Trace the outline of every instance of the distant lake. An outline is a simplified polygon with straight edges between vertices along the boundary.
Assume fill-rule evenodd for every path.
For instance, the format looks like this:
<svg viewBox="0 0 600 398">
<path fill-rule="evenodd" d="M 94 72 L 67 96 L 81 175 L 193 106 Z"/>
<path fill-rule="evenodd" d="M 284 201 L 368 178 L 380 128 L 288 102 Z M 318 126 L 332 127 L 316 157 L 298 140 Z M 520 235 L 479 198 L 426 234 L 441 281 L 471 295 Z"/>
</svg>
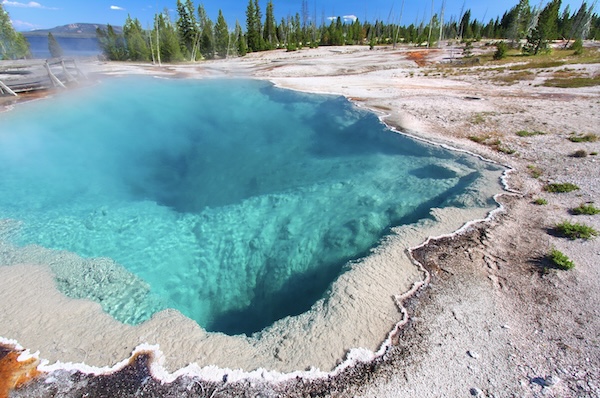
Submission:
<svg viewBox="0 0 600 398">
<path fill-rule="evenodd" d="M 96 56 L 102 53 L 97 38 L 58 37 L 55 37 L 63 50 L 65 56 L 83 57 Z M 50 58 L 50 53 L 48 47 L 48 39 L 46 35 L 42 36 L 25 36 L 30 44 L 30 49 L 34 58 Z"/>
</svg>

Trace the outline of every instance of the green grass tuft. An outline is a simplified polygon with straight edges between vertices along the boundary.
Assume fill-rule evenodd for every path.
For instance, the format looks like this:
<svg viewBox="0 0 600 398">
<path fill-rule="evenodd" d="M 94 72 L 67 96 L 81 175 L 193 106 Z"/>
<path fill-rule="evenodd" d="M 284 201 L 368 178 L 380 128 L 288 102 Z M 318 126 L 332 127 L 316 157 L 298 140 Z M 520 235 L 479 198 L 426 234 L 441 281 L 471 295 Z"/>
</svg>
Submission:
<svg viewBox="0 0 600 398">
<path fill-rule="evenodd" d="M 561 78 L 554 78 L 546 80 L 543 85 L 547 87 L 566 88 L 576 88 L 597 86 L 600 85 L 600 74 L 599 76 L 589 77 L 583 77 Z"/>
<path fill-rule="evenodd" d="M 569 270 L 575 267 L 575 265 L 572 260 L 562 252 L 556 249 L 552 249 L 548 256 L 549 260 L 558 268 L 562 270 Z"/>
<path fill-rule="evenodd" d="M 536 131 L 530 132 L 525 130 L 521 130 L 516 133 L 517 136 L 522 137 L 529 137 L 539 135 L 544 135 L 547 133 L 540 131 Z"/>
<path fill-rule="evenodd" d="M 582 134 L 573 134 L 569 137 L 569 141 L 578 143 L 581 142 L 597 142 L 599 137 L 595 134 L 591 133 L 589 133 L 584 135 Z"/>
<path fill-rule="evenodd" d="M 538 178 L 542 175 L 543 171 L 542 169 L 537 166 L 533 165 L 528 165 L 527 167 L 532 178 Z"/>
<path fill-rule="evenodd" d="M 478 143 L 482 143 L 489 137 L 483 136 L 469 136 L 468 138 L 472 141 Z"/>
<path fill-rule="evenodd" d="M 553 184 L 548 184 L 544 186 L 544 190 L 548 192 L 555 193 L 566 193 L 581 189 L 577 185 L 570 183 L 551 183 Z"/>
<path fill-rule="evenodd" d="M 537 205 L 547 205 L 548 203 L 548 201 L 546 199 L 542 198 L 538 198 L 534 200 L 533 203 Z"/>
<path fill-rule="evenodd" d="M 587 225 L 579 223 L 572 223 L 568 221 L 565 221 L 561 223 L 556 225 L 556 231 L 568 238 L 573 240 L 578 238 L 583 239 L 589 240 L 598 235 L 598 231 L 591 227 Z"/>
<path fill-rule="evenodd" d="M 600 209 L 596 208 L 593 204 L 581 204 L 581 205 L 575 208 L 571 209 L 571 213 L 575 215 L 595 215 L 600 213 Z"/>
</svg>

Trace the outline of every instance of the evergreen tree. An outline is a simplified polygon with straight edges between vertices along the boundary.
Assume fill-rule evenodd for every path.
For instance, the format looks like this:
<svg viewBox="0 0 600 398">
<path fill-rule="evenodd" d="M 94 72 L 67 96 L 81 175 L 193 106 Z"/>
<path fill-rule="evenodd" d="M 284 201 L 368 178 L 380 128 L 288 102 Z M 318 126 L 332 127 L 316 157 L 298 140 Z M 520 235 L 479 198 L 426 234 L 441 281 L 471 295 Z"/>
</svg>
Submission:
<svg viewBox="0 0 600 398">
<path fill-rule="evenodd" d="M 277 28 L 275 19 L 274 14 L 273 4 L 271 0 L 269 0 L 266 10 L 266 17 L 263 35 L 263 38 L 267 49 L 273 49 L 278 46 L 277 35 Z"/>
<path fill-rule="evenodd" d="M 60 45 L 50 31 L 48 34 L 48 48 L 52 58 L 59 58 L 63 56 L 63 50 Z"/>
<path fill-rule="evenodd" d="M 174 25 L 170 21 L 167 9 L 164 12 L 156 15 L 155 19 L 156 29 L 153 33 L 153 37 L 152 41 L 153 45 L 158 43 L 158 47 L 157 52 L 160 57 L 160 60 L 164 62 L 176 62 L 184 60 L 183 55 L 182 55 L 177 32 Z M 158 32 L 158 38 L 155 36 Z"/>
<path fill-rule="evenodd" d="M 528 36 L 532 27 L 530 26 L 532 17 L 531 9 L 528 0 L 520 0 L 518 4 L 509 11 L 510 16 L 510 26 L 508 26 L 508 38 L 511 39 L 513 47 L 520 47 L 520 41 Z"/>
<path fill-rule="evenodd" d="M 99 28 L 96 31 L 97 37 L 104 56 L 109 60 L 118 61 L 124 61 L 128 59 L 124 36 L 116 33 L 112 25 L 108 24 L 106 31 Z"/>
<path fill-rule="evenodd" d="M 561 0 L 551 0 L 542 10 L 539 16 L 537 25 L 531 32 L 527 39 L 527 42 L 523 49 L 524 53 L 536 55 L 541 51 L 546 51 L 549 49 L 548 45 L 549 41 L 556 39 L 558 36 L 558 15 L 561 3 Z"/>
<path fill-rule="evenodd" d="M 215 49 L 217 56 L 222 58 L 226 58 L 228 54 L 229 42 L 229 34 L 227 24 L 221 10 L 219 10 L 217 21 L 214 31 L 215 43 Z"/>
<path fill-rule="evenodd" d="M 564 36 L 569 39 L 586 39 L 590 30 L 591 26 L 592 17 L 592 8 L 588 8 L 587 3 L 584 1 L 581 6 L 577 13 L 573 16 L 570 30 L 567 35 Z"/>
<path fill-rule="evenodd" d="M 133 21 L 129 15 L 128 16 L 124 25 L 123 30 L 124 37 L 126 44 L 128 59 L 132 61 L 148 61 L 150 58 L 150 49 L 149 44 L 146 39 L 146 36 L 140 22 L 137 18 Z"/>
<path fill-rule="evenodd" d="M 179 17 L 177 21 L 177 30 L 182 53 L 187 58 L 191 60 L 195 60 L 196 52 L 196 46 L 199 34 L 198 23 L 195 16 L 195 9 L 191 0 L 186 0 L 186 2 L 182 4 L 181 0 L 177 0 L 177 10 Z"/>
<path fill-rule="evenodd" d="M 461 22 L 459 26 L 459 34 L 461 39 L 469 39 L 473 38 L 473 33 L 470 22 L 471 12 L 469 8 L 463 15 L 461 19 Z"/>
<path fill-rule="evenodd" d="M 256 16 L 256 12 L 253 0 L 249 0 L 246 12 L 246 39 L 249 51 L 259 51 L 260 47 L 259 33 L 257 30 Z"/>
<path fill-rule="evenodd" d="M 214 33 L 213 22 L 209 19 L 204 20 L 203 28 L 201 34 L 200 44 L 200 48 L 202 56 L 206 59 L 213 59 L 215 55 L 215 38 Z"/>
<path fill-rule="evenodd" d="M 254 6 L 255 16 L 254 20 L 255 24 L 255 29 L 257 33 L 257 51 L 262 51 L 267 49 L 263 35 L 262 14 L 260 9 L 259 0 L 254 0 Z"/>
<path fill-rule="evenodd" d="M 16 32 L 11 22 L 9 14 L 4 9 L 1 2 L 0 5 L 0 59 L 4 60 L 11 59 L 17 59 L 29 57 L 30 55 L 29 45 L 25 37 L 20 33 Z"/>
<path fill-rule="evenodd" d="M 247 54 L 248 50 L 246 42 L 246 39 L 243 33 L 241 26 L 237 20 L 236 19 L 236 24 L 234 34 L 236 38 L 237 42 L 237 52 L 238 56 L 244 56 Z"/>
</svg>

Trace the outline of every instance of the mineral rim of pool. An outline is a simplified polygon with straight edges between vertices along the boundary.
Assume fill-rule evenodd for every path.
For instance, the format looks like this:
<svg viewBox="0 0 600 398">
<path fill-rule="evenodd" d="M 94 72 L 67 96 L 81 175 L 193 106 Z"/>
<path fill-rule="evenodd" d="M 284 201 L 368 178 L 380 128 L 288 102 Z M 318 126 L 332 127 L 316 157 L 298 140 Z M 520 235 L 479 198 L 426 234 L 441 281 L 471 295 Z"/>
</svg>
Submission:
<svg viewBox="0 0 600 398">
<path fill-rule="evenodd" d="M 454 231 L 470 219 L 481 218 L 497 206 L 492 196 L 502 190 L 500 179 L 503 168 L 472 156 L 415 140 L 386 128 L 373 113 L 359 109 L 341 96 L 307 94 L 277 88 L 267 82 L 252 80 L 165 80 L 146 77 L 111 79 L 97 86 L 23 105 L 0 115 L 0 265 L 0 284 L 8 285 L 0 295 L 8 321 L 0 326 L 0 335 L 15 339 L 49 359 L 104 365 L 123 359 L 140 343 L 160 344 L 172 369 L 190 362 L 246 369 L 261 367 L 285 371 L 314 367 L 331 370 L 352 348 L 361 347 L 375 351 L 401 317 L 395 298 L 424 277 L 406 255 L 406 249 L 423 241 L 427 236 Z M 26 326 L 44 313 L 44 323 L 38 331 Z M 33 291 L 25 304 L 15 291 Z"/>
</svg>

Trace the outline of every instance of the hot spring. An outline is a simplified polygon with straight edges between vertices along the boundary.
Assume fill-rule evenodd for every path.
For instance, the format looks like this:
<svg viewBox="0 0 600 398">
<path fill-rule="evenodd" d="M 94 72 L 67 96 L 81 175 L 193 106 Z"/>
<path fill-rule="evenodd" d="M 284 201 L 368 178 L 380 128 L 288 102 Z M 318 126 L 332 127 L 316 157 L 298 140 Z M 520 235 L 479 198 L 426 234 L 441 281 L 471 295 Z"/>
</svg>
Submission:
<svg viewBox="0 0 600 398">
<path fill-rule="evenodd" d="M 460 207 L 494 208 L 491 195 L 478 202 L 462 200 L 491 169 L 497 180 L 502 169 L 471 156 L 417 141 L 387 129 L 374 114 L 358 108 L 342 97 L 299 93 L 254 80 L 169 80 L 149 78 L 120 78 L 109 80 L 93 88 L 19 106 L 0 116 L 0 218 L 5 220 L 1 239 L 19 247 L 44 247 L 57 254 L 50 264 L 58 289 L 70 297 L 91 299 L 99 303 L 105 312 L 124 324 L 140 324 L 161 310 L 173 307 L 208 331 L 252 335 L 282 318 L 307 312 L 316 301 L 326 296 L 332 282 L 347 270 L 346 265 L 369 254 L 393 228 L 431 218 L 431 208 Z M 61 267 L 60 254 L 73 253 L 91 260 L 76 269 Z"/>
</svg>

